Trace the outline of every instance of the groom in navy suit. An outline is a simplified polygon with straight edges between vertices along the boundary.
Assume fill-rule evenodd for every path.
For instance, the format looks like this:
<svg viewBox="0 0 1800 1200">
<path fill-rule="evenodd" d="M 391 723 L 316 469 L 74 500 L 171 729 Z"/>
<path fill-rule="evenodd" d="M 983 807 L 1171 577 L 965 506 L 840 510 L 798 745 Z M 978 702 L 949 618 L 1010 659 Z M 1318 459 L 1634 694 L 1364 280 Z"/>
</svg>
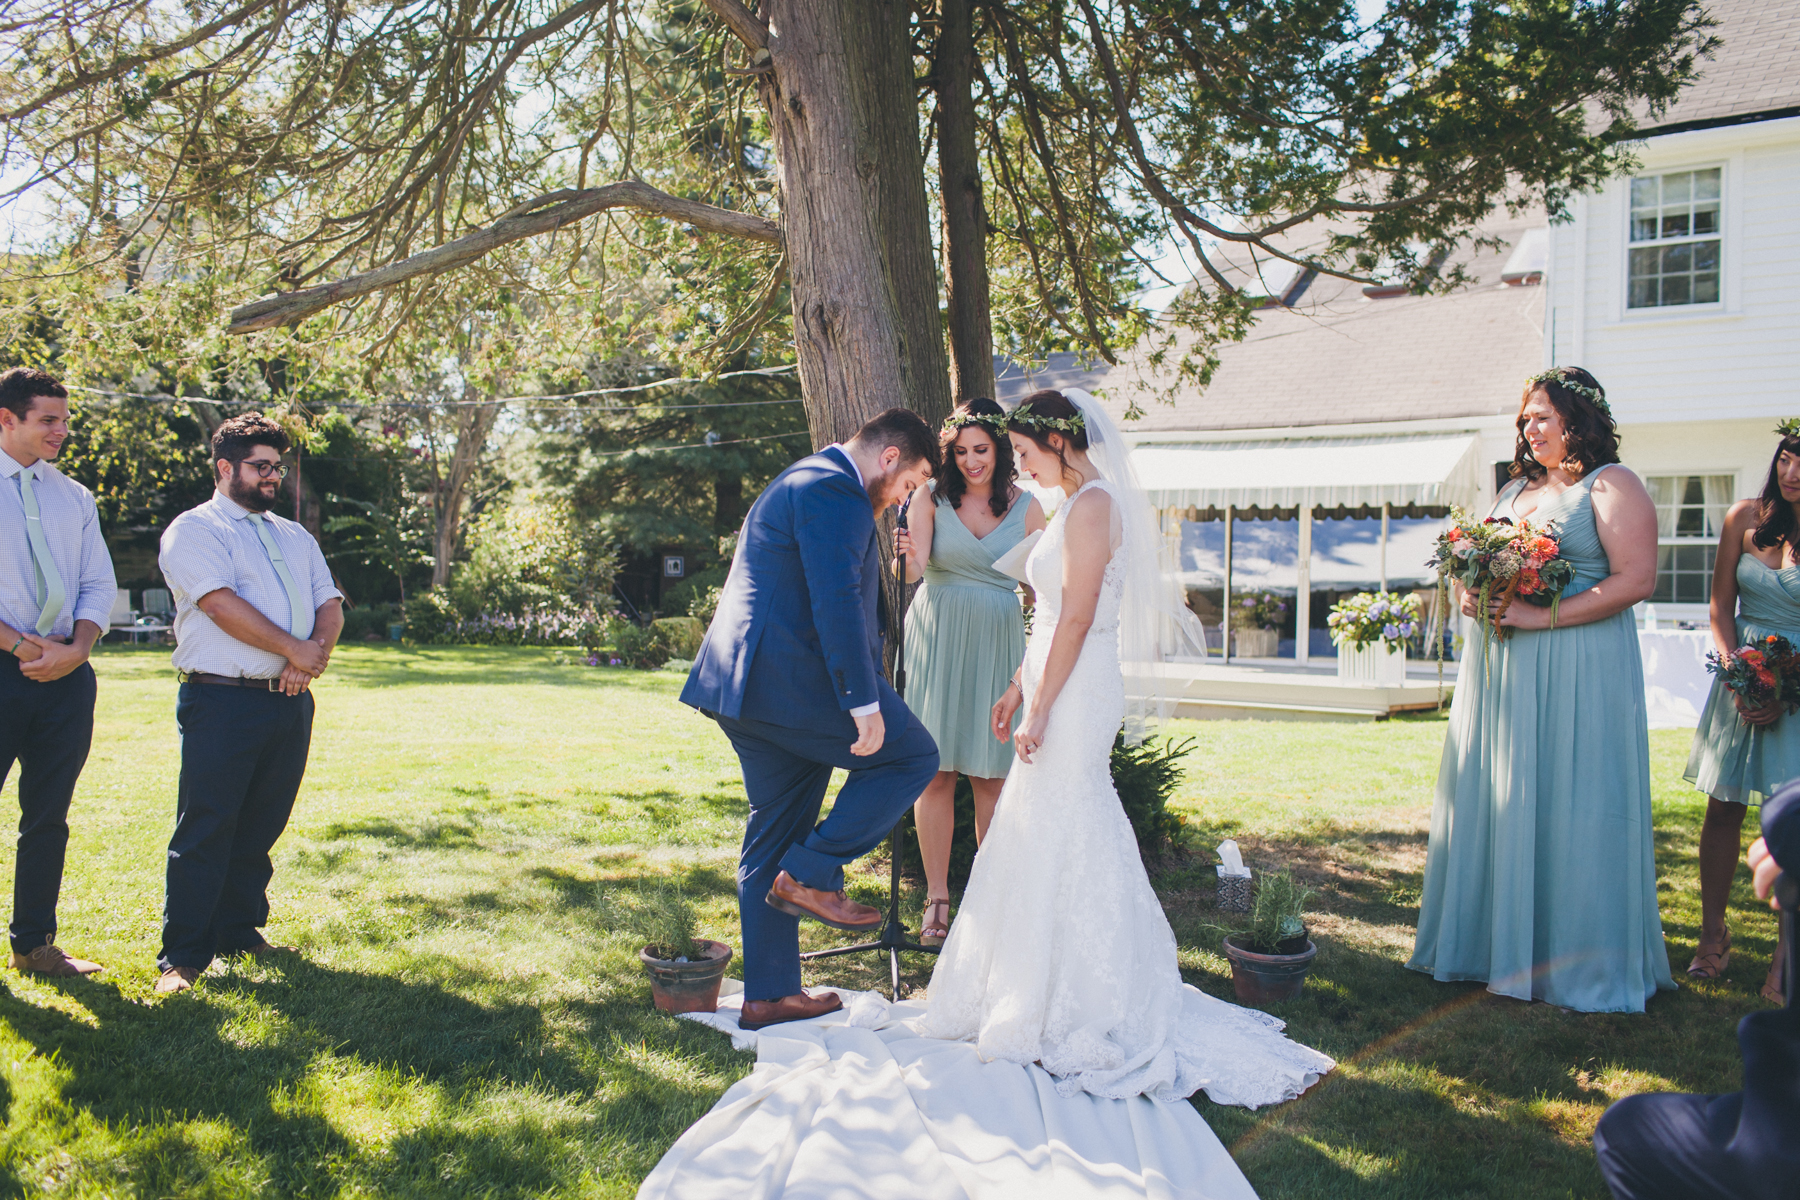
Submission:
<svg viewBox="0 0 1800 1200">
<path fill-rule="evenodd" d="M 811 998 L 801 988 L 797 923 L 803 916 L 846 931 L 878 928 L 881 910 L 851 901 L 844 895 L 843 866 L 876 846 L 936 774 L 939 754 L 932 738 L 881 675 L 880 568 L 874 517 L 924 483 L 939 465 L 939 446 L 930 426 L 908 409 L 890 409 L 867 423 L 849 443 L 829 447 L 792 465 L 766 488 L 751 507 L 713 620 L 680 699 L 716 720 L 739 754 L 750 810 L 738 874 L 745 989 L 740 1026 L 751 1029 L 828 1013 L 842 1006 L 835 993 Z M 850 772 L 826 820 L 815 824 L 833 767 Z"/>
</svg>

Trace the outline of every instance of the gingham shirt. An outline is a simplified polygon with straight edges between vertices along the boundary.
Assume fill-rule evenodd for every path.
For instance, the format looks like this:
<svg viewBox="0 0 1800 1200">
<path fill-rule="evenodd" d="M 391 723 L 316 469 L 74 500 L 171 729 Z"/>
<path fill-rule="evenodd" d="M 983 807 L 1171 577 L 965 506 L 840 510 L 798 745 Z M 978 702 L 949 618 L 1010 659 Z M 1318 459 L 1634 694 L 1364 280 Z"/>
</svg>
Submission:
<svg viewBox="0 0 1800 1200">
<path fill-rule="evenodd" d="M 251 678 L 277 677 L 287 664 L 283 657 L 249 645 L 226 634 L 198 607 L 197 600 L 219 589 L 229 589 L 284 631 L 290 629 L 289 597 L 247 510 L 217 491 L 211 500 L 177 517 L 162 536 L 159 564 L 177 605 L 173 627 L 178 645 L 171 659 L 178 670 Z M 262 514 L 303 595 L 312 596 L 312 608 L 300 617 L 300 637 L 310 636 L 317 607 L 343 594 L 335 588 L 318 544 L 303 526 L 270 513 Z"/>
<path fill-rule="evenodd" d="M 103 630 L 108 629 L 116 595 L 115 573 L 99 525 L 95 502 L 89 490 L 42 460 L 25 469 L 9 454 L 0 450 L 0 619 L 20 633 L 35 632 L 41 609 L 25 520 L 20 475 L 27 470 L 33 472 L 33 490 L 49 551 L 64 585 L 65 600 L 48 636 L 64 639 L 72 634 L 75 620 L 91 620 Z"/>
</svg>

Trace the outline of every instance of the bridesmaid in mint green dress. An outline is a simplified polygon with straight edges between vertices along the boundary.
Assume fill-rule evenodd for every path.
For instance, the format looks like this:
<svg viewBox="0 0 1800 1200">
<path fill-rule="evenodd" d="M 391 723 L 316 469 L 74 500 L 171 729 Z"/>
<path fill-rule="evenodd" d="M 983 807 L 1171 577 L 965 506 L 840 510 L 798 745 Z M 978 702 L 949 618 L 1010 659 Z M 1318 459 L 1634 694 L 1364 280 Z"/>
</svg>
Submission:
<svg viewBox="0 0 1800 1200">
<path fill-rule="evenodd" d="M 1779 703 L 1751 710 L 1715 678 L 1694 739 L 1685 777 L 1710 797 L 1699 845 L 1702 909 L 1701 937 L 1687 974 L 1696 979 L 1716 979 L 1730 967 L 1731 941 L 1724 915 L 1742 847 L 1741 828 L 1749 805 L 1759 804 L 1785 782 L 1800 777 L 1800 715 L 1786 715 Z M 1789 422 L 1776 431 L 1781 437 L 1761 497 L 1733 504 L 1726 516 L 1717 554 L 1711 600 L 1711 624 L 1715 648 L 1723 653 L 1772 634 L 1800 646 L 1800 451 L 1800 422 Z M 1786 947 L 1779 944 L 1762 995 L 1778 1003 L 1784 1002 L 1780 968 Z"/>
<path fill-rule="evenodd" d="M 1462 662 L 1436 791 L 1415 950 L 1408 966 L 1443 980 L 1484 980 L 1490 992 L 1590 1012 L 1641 1012 L 1656 990 L 1674 988 L 1657 905 L 1643 671 L 1631 605 L 1650 596 L 1655 584 L 1657 529 L 1654 506 L 1637 476 L 1618 464 L 1616 429 L 1597 381 L 1580 368 L 1559 368 L 1528 380 L 1519 416 L 1514 479 L 1496 499 L 1493 516 L 1558 525 L 1562 552 L 1577 568 L 1552 626 L 1552 609 L 1516 601 L 1499 618 L 1511 636 L 1482 648 L 1479 629 L 1471 634 Z M 1463 596 L 1463 612 L 1474 616 L 1476 599 Z"/>
<path fill-rule="evenodd" d="M 896 535 L 896 550 L 907 554 L 908 580 L 924 579 L 908 609 L 905 641 L 906 702 L 938 743 L 941 770 L 915 804 L 915 818 L 927 880 L 927 903 L 921 927 L 921 943 L 941 945 L 950 927 L 948 868 L 954 823 L 955 776 L 968 775 L 975 798 L 977 839 L 984 836 L 1014 751 L 992 735 L 990 714 L 1024 656 L 1026 638 L 1016 580 L 994 569 L 992 563 L 1046 523 L 1040 504 L 1016 485 L 1011 450 L 1004 428 L 1004 410 L 992 399 L 980 398 L 956 408 L 940 433 L 944 462 L 942 477 L 916 492 L 909 507 L 909 530 Z"/>
</svg>

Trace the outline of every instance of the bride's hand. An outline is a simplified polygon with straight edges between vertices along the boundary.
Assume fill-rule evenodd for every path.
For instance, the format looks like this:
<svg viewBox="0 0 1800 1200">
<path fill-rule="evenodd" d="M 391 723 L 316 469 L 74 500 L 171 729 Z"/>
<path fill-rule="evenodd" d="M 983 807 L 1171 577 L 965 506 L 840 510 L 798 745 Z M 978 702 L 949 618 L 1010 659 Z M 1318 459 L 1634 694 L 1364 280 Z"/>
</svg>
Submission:
<svg viewBox="0 0 1800 1200">
<path fill-rule="evenodd" d="M 1015 751 L 1020 760 L 1028 764 L 1033 763 L 1033 757 L 1042 747 L 1047 725 L 1047 717 L 1032 713 L 1027 718 L 1024 725 L 1014 737 Z"/>
<path fill-rule="evenodd" d="M 1007 742 L 1012 736 L 1011 724 L 1023 701 L 1021 690 L 1016 682 L 1010 682 L 1001 697 L 992 707 L 990 726 L 994 736 L 1001 742 Z"/>
</svg>

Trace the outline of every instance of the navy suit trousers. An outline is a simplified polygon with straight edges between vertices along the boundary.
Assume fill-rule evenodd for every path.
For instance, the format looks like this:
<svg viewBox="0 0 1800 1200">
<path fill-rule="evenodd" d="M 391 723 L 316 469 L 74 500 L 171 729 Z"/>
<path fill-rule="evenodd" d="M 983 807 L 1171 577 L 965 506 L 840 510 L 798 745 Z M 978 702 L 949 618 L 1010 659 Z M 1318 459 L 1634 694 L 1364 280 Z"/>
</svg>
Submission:
<svg viewBox="0 0 1800 1200">
<path fill-rule="evenodd" d="M 843 866 L 876 847 L 934 777 L 939 763 L 935 741 L 884 681 L 878 688 L 886 733 L 882 748 L 870 757 L 852 756 L 849 748 L 856 739 L 855 720 L 845 713 L 827 729 L 798 729 L 758 720 L 714 716 L 740 757 L 750 808 L 738 875 L 746 1000 L 771 1000 L 801 991 L 797 918 L 768 905 L 764 898 L 781 869 L 807 887 L 833 891 L 843 887 Z M 833 768 L 850 772 L 825 820 L 815 825 Z"/>
<path fill-rule="evenodd" d="M 264 942 L 260 929 L 270 915 L 266 890 L 273 873 L 270 852 L 288 822 L 306 766 L 314 708 L 311 691 L 293 697 L 252 688 L 186 683 L 180 686 L 177 709 L 182 758 L 176 825 L 168 850 L 165 914 L 159 967 L 206 968 L 216 956 L 250 949 Z"/>
<path fill-rule="evenodd" d="M 1800 1195 L 1800 1009 L 1754 1012 L 1739 1023 L 1739 1040 L 1744 1062 L 1744 1090 L 1726 1095 L 1642 1094 L 1626 1097 L 1610 1107 L 1599 1122 L 1593 1140 L 1601 1170 L 1616 1200 L 1793 1200 Z"/>
<path fill-rule="evenodd" d="M 16 761 L 20 766 L 19 796 L 21 812 L 15 871 L 13 913 L 9 931 L 12 949 L 23 955 L 53 939 L 57 930 L 56 913 L 69 833 L 67 817 L 76 783 L 90 750 L 96 694 L 95 674 L 87 663 L 52 683 L 35 682 L 23 676 L 18 661 L 9 654 L 0 659 L 0 786 Z"/>
</svg>

